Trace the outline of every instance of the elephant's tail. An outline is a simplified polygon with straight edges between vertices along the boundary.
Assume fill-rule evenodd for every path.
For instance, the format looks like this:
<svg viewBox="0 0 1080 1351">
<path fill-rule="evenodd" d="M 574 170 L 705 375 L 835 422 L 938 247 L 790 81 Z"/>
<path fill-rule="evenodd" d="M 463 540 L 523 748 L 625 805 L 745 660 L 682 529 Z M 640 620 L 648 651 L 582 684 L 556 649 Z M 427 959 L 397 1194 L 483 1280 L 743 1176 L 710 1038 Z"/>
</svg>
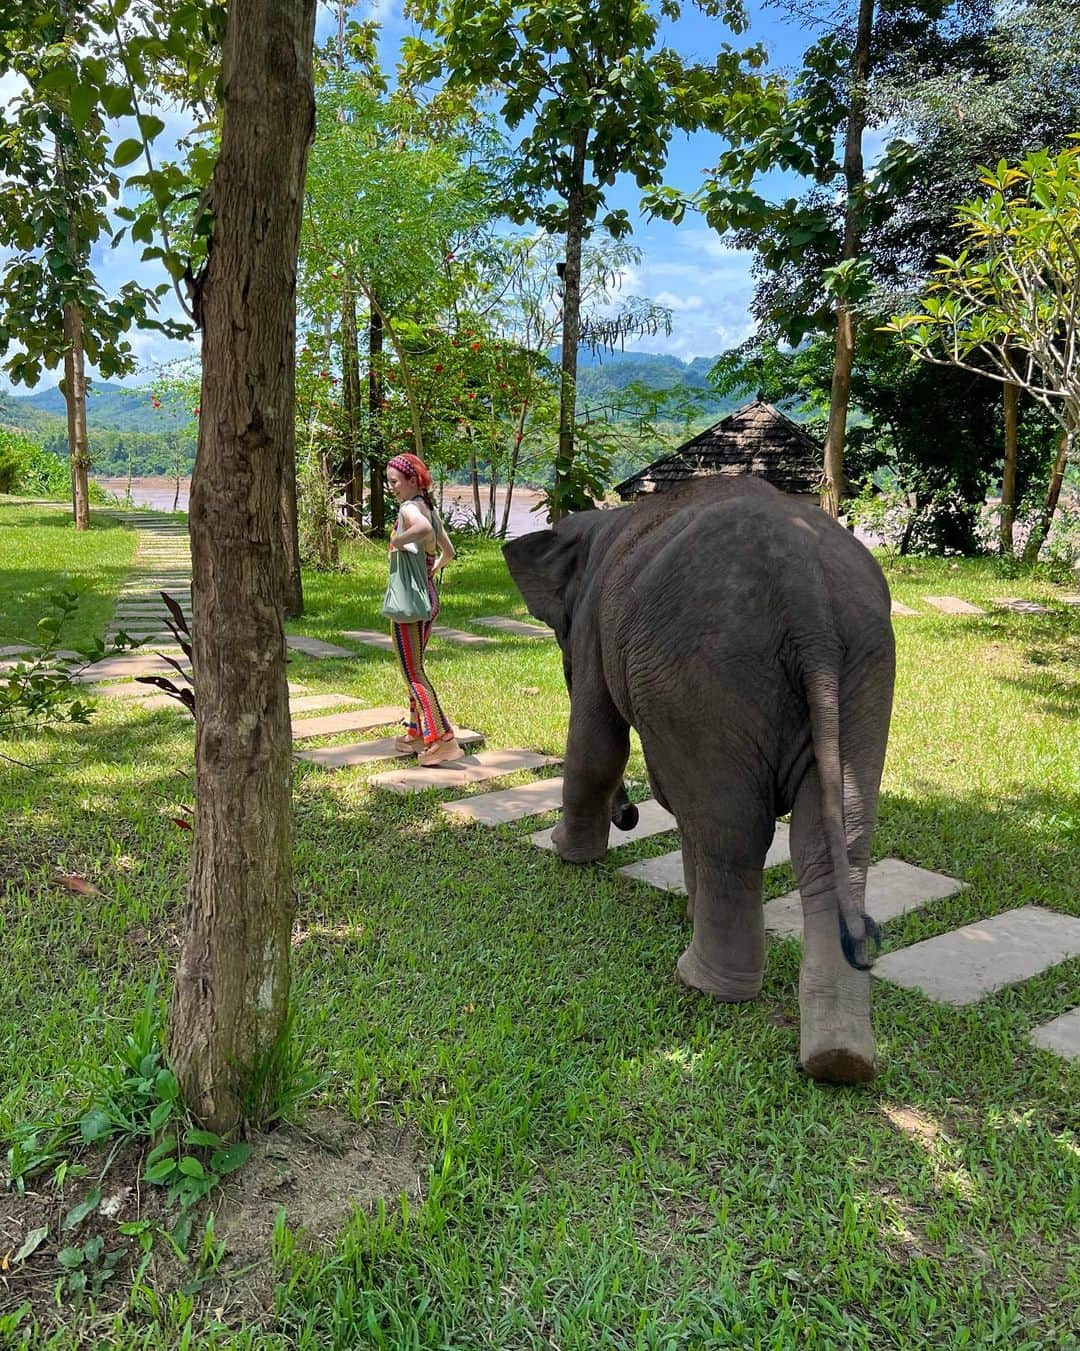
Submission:
<svg viewBox="0 0 1080 1351">
<path fill-rule="evenodd" d="M 842 949 L 848 962 L 857 969 L 868 969 L 872 964 L 869 948 L 877 943 L 879 935 L 876 923 L 856 902 L 851 892 L 844 808 L 843 776 L 840 752 L 839 699 L 839 660 L 821 665 L 809 664 L 803 675 L 804 690 L 809 710 L 812 736 L 822 797 L 822 816 L 837 896 Z"/>
</svg>

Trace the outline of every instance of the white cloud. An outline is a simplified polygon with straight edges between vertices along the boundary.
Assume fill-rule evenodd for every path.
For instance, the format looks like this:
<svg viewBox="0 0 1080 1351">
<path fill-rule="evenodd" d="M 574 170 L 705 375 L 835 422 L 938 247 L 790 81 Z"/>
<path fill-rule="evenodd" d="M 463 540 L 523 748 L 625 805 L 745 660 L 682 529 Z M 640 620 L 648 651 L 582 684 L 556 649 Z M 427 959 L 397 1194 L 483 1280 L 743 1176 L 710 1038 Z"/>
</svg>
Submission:
<svg viewBox="0 0 1080 1351">
<path fill-rule="evenodd" d="M 657 303 L 675 312 L 690 311 L 702 309 L 704 302 L 701 296 L 696 294 L 685 296 L 680 296 L 670 291 L 662 290 L 652 297 Z"/>
</svg>

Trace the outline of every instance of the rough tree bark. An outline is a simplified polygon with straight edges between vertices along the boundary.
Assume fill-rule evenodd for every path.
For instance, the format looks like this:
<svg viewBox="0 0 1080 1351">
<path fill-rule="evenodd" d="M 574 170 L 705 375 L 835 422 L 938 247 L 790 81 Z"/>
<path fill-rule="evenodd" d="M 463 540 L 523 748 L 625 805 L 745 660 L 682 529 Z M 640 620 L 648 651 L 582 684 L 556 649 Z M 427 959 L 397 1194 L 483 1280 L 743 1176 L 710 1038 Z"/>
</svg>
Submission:
<svg viewBox="0 0 1080 1351">
<path fill-rule="evenodd" d="M 89 529 L 89 507 L 88 478 L 89 460 L 86 409 L 86 387 L 82 313 L 77 303 L 70 301 L 64 306 L 63 325 L 65 346 L 64 357 L 65 374 L 63 391 L 66 405 L 74 522 L 76 529 L 81 531 Z"/>
<path fill-rule="evenodd" d="M 866 120 L 866 98 L 871 59 L 871 42 L 874 14 L 874 0 L 860 0 L 855 47 L 852 54 L 850 96 L 845 141 L 844 171 L 846 191 L 842 261 L 857 258 L 861 247 L 861 207 L 859 199 L 864 181 L 862 141 Z M 856 331 L 854 316 L 843 297 L 837 299 L 835 353 L 830 398 L 830 407 L 824 451 L 824 481 L 820 505 L 833 517 L 837 518 L 844 487 L 844 454 Z"/>
<path fill-rule="evenodd" d="M 1062 430 L 1054 463 L 1052 469 L 1042 510 L 1025 546 L 1022 557 L 1023 563 L 1032 564 L 1037 561 L 1040 551 L 1048 536 L 1056 511 L 1073 442 L 1080 426 L 1080 406 L 1069 410 L 1066 427 Z"/>
<path fill-rule="evenodd" d="M 342 398 L 346 444 L 341 465 L 341 476 L 344 482 L 347 508 L 352 518 L 359 523 L 362 516 L 363 498 L 363 458 L 359 451 L 361 395 L 356 300 L 352 279 L 346 273 L 346 287 L 343 295 L 341 337 Z"/>
<path fill-rule="evenodd" d="M 572 178 L 567 200 L 567 220 L 566 251 L 563 273 L 563 309 L 561 339 L 560 416 L 555 481 L 556 500 L 558 504 L 558 490 L 571 472 L 574 456 L 574 437 L 576 406 L 576 386 L 580 324 L 582 246 L 585 226 L 585 202 L 584 179 L 588 131 L 582 126 L 575 134 L 572 152 Z M 553 520 L 566 513 L 557 505 L 551 514 Z"/>
<path fill-rule="evenodd" d="M 369 425 L 369 492 L 371 533 L 378 538 L 386 533 L 384 477 L 384 450 L 378 430 L 382 421 L 383 386 L 379 362 L 383 349 L 383 320 L 378 305 L 372 301 L 369 305 L 368 344 L 369 350 L 368 401 Z"/>
<path fill-rule="evenodd" d="M 1003 387 L 1004 453 L 999 529 L 1001 551 L 1003 555 L 1012 555 L 1014 547 L 1013 533 L 1015 518 L 1020 386 L 1007 382 Z"/>
<path fill-rule="evenodd" d="M 212 1129 L 229 1136 L 245 1119 L 260 1122 L 276 1095 L 276 1057 L 286 1026 L 293 899 L 291 880 L 290 727 L 282 618 L 284 551 L 281 526 L 282 487 L 293 446 L 296 266 L 307 152 L 314 125 L 312 64 L 315 0 L 230 0 L 223 56 L 223 115 L 221 149 L 213 180 L 214 228 L 207 269 L 198 286 L 198 314 L 203 334 L 201 417 L 190 512 L 194 588 L 194 670 L 198 693 L 194 850 L 181 950 L 169 1016 L 168 1057 L 189 1108 Z"/>
</svg>

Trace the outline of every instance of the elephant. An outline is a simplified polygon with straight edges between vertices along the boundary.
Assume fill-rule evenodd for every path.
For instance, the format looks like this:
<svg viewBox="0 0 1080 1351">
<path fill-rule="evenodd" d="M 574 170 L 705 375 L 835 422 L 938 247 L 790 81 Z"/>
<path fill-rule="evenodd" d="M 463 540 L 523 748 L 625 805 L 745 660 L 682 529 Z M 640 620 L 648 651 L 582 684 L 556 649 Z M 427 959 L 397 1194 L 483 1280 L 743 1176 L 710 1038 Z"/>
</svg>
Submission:
<svg viewBox="0 0 1080 1351">
<path fill-rule="evenodd" d="M 625 507 L 582 511 L 503 545 L 504 558 L 530 612 L 555 630 L 570 696 L 561 821 L 553 837 L 557 856 L 570 863 L 596 862 L 606 853 L 610 821 L 626 830 L 637 821 L 623 784 L 631 726 L 639 733 L 653 794 L 678 823 L 692 939 L 676 964 L 681 982 L 729 1002 L 751 1000 L 760 993 L 764 969 L 763 864 L 779 817 L 789 814 L 792 859 L 802 902 L 804 927 L 800 979 L 800 1065 L 814 1079 L 838 1083 L 867 1082 L 876 1072 L 868 974 L 878 930 L 865 911 L 866 877 L 891 713 L 895 660 L 888 587 L 877 561 L 859 541 L 815 503 L 785 495 L 757 476 L 696 477 Z"/>
</svg>

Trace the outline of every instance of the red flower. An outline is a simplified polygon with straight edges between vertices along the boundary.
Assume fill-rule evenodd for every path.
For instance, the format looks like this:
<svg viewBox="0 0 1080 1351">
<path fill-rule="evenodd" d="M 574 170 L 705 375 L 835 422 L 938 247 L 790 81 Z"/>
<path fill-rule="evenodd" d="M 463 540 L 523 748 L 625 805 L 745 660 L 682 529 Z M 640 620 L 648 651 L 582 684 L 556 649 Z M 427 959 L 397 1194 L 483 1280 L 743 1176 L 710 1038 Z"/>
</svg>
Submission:
<svg viewBox="0 0 1080 1351">
<path fill-rule="evenodd" d="M 444 368 L 441 363 L 437 363 L 434 367 L 434 372 L 437 374 L 441 374 Z"/>
<path fill-rule="evenodd" d="M 471 345 L 472 351 L 479 351 L 481 344 L 474 341 Z"/>
<path fill-rule="evenodd" d="M 201 412 L 201 405 L 196 405 L 192 410 L 194 415 L 198 416 Z"/>
</svg>

